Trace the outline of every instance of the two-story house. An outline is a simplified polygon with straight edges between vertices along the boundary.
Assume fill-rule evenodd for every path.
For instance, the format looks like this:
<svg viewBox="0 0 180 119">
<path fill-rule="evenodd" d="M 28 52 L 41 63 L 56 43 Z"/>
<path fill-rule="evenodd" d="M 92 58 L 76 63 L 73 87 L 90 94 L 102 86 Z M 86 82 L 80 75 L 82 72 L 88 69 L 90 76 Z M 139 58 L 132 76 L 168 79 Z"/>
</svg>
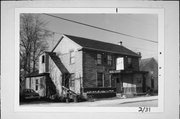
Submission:
<svg viewBox="0 0 180 119">
<path fill-rule="evenodd" d="M 76 94 L 85 96 L 90 95 L 94 95 L 94 97 L 107 97 L 114 96 L 118 93 L 129 94 L 134 94 L 143 92 L 145 88 L 145 76 L 146 72 L 142 71 L 139 71 L 139 60 L 141 57 L 140 55 L 128 49 L 121 44 L 121 45 L 114 44 L 75 36 L 67 35 L 63 35 L 58 42 L 54 47 L 51 52 L 44 52 L 39 58 L 39 71 L 35 74 L 31 74 L 26 77 L 25 88 L 31 88 L 38 92 L 42 96 L 47 96 L 47 97 L 56 93 L 60 96 L 64 96 L 65 90 L 69 89 L 71 91 Z"/>
</svg>

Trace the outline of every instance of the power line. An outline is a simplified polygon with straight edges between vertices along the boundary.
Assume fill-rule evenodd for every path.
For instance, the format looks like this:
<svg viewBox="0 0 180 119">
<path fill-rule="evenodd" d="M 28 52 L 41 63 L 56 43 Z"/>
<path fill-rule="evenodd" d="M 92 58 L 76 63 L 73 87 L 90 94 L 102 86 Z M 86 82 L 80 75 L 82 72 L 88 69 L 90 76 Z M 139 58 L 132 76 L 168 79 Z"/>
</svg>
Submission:
<svg viewBox="0 0 180 119">
<path fill-rule="evenodd" d="M 132 35 L 127 34 L 115 31 L 103 28 L 99 27 L 84 23 L 73 20 L 72 20 L 65 18 L 53 15 L 49 14 L 43 13 L 44 14 L 48 16 L 49 16 L 63 20 L 68 21 L 74 23 L 75 23 L 86 26 L 98 29 L 106 31 L 113 33 L 122 35 L 134 38 L 142 40 L 151 42 L 155 43 L 159 43 L 156 41 L 155 41 L 143 38 L 134 36 Z"/>
<path fill-rule="evenodd" d="M 60 35 L 64 34 L 62 33 L 53 31 L 45 29 L 46 28 L 42 28 L 42 30 L 50 32 L 54 34 L 55 33 Z"/>
</svg>

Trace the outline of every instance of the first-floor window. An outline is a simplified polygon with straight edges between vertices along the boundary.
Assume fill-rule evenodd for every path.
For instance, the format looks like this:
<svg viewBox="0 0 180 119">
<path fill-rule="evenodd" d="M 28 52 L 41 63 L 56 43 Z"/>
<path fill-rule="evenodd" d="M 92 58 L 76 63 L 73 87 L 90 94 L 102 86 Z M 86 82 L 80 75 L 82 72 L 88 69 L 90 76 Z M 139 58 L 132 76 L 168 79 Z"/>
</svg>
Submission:
<svg viewBox="0 0 180 119">
<path fill-rule="evenodd" d="M 36 79 L 35 86 L 35 90 L 38 90 L 39 86 L 39 81 L 40 80 Z"/>
<path fill-rule="evenodd" d="M 103 73 L 97 73 L 97 86 L 99 87 L 103 87 L 104 78 Z"/>
<path fill-rule="evenodd" d="M 76 74 L 72 73 L 70 79 L 70 87 L 74 87 L 75 85 L 75 75 Z"/>
<path fill-rule="evenodd" d="M 42 59 L 42 63 L 45 63 L 45 56 L 43 54 Z"/>
<path fill-rule="evenodd" d="M 102 64 L 102 55 L 101 54 L 97 54 L 97 64 Z"/>
<path fill-rule="evenodd" d="M 109 87 L 111 87 L 111 83 L 112 77 L 113 76 L 109 75 Z"/>
</svg>

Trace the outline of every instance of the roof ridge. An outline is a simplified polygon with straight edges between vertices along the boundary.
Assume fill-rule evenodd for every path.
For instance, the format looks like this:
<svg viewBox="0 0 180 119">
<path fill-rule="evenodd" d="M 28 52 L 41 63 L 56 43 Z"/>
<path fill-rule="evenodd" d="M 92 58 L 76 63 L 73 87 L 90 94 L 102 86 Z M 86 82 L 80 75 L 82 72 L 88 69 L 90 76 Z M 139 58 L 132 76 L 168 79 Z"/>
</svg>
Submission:
<svg viewBox="0 0 180 119">
<path fill-rule="evenodd" d="M 87 38 L 76 36 L 64 34 L 62 34 L 71 40 L 78 44 L 84 48 L 97 50 L 102 51 L 114 53 L 119 54 L 130 56 L 138 57 L 142 57 L 139 55 L 135 52 L 125 47 L 125 46 L 112 43 L 101 41 Z"/>
<path fill-rule="evenodd" d="M 101 41 L 96 39 L 92 39 L 80 36 L 81 37 L 72 35 L 64 34 L 64 35 L 68 37 L 69 36 L 74 37 L 81 38 L 93 41 L 98 42 L 100 42 L 110 44 L 119 46 L 127 48 L 125 46 L 116 44 L 114 43 Z"/>
</svg>

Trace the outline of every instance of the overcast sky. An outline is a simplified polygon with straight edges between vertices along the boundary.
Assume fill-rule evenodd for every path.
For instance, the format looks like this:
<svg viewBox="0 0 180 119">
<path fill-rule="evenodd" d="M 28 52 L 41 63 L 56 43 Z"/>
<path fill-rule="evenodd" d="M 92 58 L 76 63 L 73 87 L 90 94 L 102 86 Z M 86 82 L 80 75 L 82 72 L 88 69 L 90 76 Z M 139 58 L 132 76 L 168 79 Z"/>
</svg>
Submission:
<svg viewBox="0 0 180 119">
<path fill-rule="evenodd" d="M 158 41 L 157 36 L 157 29 L 158 21 L 157 15 L 151 14 L 52 14 L 54 15 L 84 23 L 103 28 L 123 33 L 147 39 L 154 41 Z M 55 44 L 60 37 L 60 34 L 66 34 L 78 36 L 106 42 L 108 42 L 116 44 L 120 41 L 122 41 L 124 46 L 131 50 L 135 52 L 141 52 L 142 54 L 142 59 L 147 58 L 153 57 L 157 60 L 157 49 L 158 43 L 156 43 L 145 41 L 138 39 L 109 32 L 93 28 L 87 26 L 81 25 L 67 21 L 51 17 L 52 16 L 41 15 L 42 18 L 46 21 L 48 21 L 48 25 L 47 28 L 48 30 L 56 32 L 53 38 L 49 39 L 50 41 L 54 41 Z M 61 33 L 59 34 L 56 33 Z"/>
</svg>

